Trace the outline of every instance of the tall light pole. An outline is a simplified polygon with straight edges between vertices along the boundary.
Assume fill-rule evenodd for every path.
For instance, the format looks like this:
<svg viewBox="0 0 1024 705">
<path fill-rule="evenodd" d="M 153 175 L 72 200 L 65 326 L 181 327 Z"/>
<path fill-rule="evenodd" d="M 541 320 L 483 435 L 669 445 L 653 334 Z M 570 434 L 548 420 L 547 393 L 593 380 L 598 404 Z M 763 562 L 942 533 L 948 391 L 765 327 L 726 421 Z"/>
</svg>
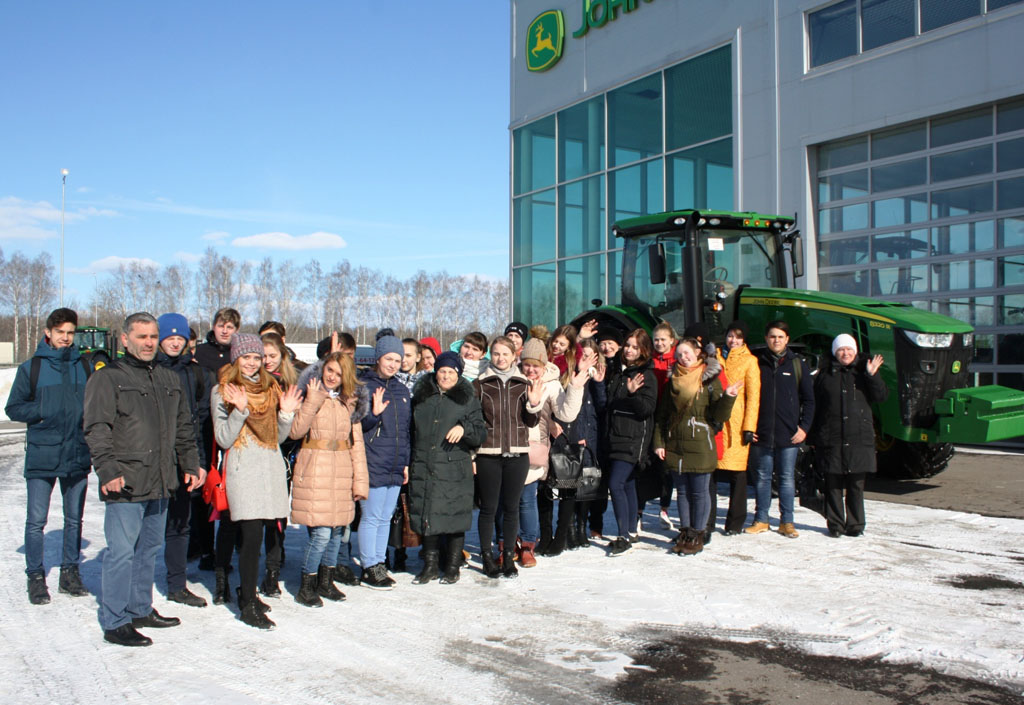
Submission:
<svg viewBox="0 0 1024 705">
<path fill-rule="evenodd" d="M 63 297 L 64 291 L 64 233 L 65 209 L 66 179 L 69 173 L 68 169 L 64 168 L 61 170 L 62 180 L 62 196 L 61 219 L 60 267 L 60 274 L 59 295 L 60 307 L 64 307 L 64 301 Z"/>
</svg>

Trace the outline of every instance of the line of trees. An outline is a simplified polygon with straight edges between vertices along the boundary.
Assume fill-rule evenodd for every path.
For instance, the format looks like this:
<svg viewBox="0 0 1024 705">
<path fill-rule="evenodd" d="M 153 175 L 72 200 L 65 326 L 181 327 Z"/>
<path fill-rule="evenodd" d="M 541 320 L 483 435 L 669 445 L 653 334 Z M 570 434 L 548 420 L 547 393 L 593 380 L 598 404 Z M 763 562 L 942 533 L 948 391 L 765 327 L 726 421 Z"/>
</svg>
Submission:
<svg viewBox="0 0 1024 705">
<path fill-rule="evenodd" d="M 159 267 L 136 261 L 125 263 L 100 278 L 88 302 L 70 301 L 65 304 L 79 312 L 81 326 L 92 323 L 115 328 L 132 312 L 146 310 L 158 315 L 169 311 L 183 313 L 202 338 L 210 328 L 212 315 L 220 308 L 231 306 L 243 314 L 243 330 L 252 330 L 265 320 L 278 320 L 287 326 L 289 342 L 315 342 L 336 330 L 350 331 L 360 343 L 372 343 L 377 329 L 388 325 L 400 335 L 418 338 L 431 335 L 446 343 L 477 329 L 490 336 L 500 333 L 511 318 L 509 282 L 422 270 L 406 279 L 343 260 L 327 271 L 317 258 L 301 263 L 267 257 L 259 262 L 232 259 L 210 247 L 195 265 L 181 263 Z M 53 263 L 46 253 L 31 261 L 17 252 L 7 261 L 0 250 L 0 292 L 6 304 L 0 323 L 0 339 L 15 341 L 16 359 L 25 359 L 34 349 L 47 314 L 56 303 L 56 285 Z"/>
</svg>

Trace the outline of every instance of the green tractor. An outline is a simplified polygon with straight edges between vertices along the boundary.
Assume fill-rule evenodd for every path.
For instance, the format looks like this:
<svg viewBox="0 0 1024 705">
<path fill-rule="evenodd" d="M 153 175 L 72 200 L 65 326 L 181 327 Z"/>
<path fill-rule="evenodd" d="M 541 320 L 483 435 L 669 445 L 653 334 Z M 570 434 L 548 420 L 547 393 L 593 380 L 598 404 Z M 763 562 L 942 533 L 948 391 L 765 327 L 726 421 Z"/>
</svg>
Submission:
<svg viewBox="0 0 1024 705">
<path fill-rule="evenodd" d="M 95 369 L 100 369 L 118 356 L 116 334 L 108 328 L 92 326 L 78 327 L 75 334 L 75 343 L 84 359 Z"/>
<path fill-rule="evenodd" d="M 838 333 L 852 334 L 865 354 L 881 354 L 886 361 L 880 372 L 890 390 L 888 400 L 875 408 L 880 471 L 894 477 L 923 478 L 943 471 L 953 453 L 953 444 L 980 444 L 1024 435 L 1024 392 L 999 386 L 971 387 L 970 363 L 973 356 L 973 328 L 960 321 L 903 304 L 862 297 L 789 288 L 788 270 L 796 277 L 803 273 L 803 246 L 793 218 L 754 213 L 684 210 L 628 219 L 614 224 L 613 233 L 624 241 L 620 303 L 584 312 L 573 321 L 576 326 L 596 318 L 600 327 L 613 326 L 624 331 L 640 327 L 650 330 L 661 320 L 680 330 L 695 322 L 706 322 L 717 345 L 723 343 L 728 323 L 738 318 L 748 322 L 754 349 L 767 322 L 780 319 L 789 323 L 792 347 L 814 368 Z"/>
</svg>

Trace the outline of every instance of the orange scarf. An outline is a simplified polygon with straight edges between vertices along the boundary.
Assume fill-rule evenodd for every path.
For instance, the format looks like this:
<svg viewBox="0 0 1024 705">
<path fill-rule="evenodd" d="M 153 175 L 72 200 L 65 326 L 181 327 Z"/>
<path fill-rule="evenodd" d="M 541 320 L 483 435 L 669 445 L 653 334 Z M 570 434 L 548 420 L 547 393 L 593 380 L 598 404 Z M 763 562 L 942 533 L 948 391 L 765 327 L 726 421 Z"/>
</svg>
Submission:
<svg viewBox="0 0 1024 705">
<path fill-rule="evenodd" d="M 277 415 L 280 396 L 280 387 L 274 382 L 264 388 L 258 381 L 252 381 L 242 376 L 240 381 L 247 394 L 249 414 L 233 446 L 239 448 L 253 443 L 261 447 L 275 450 L 279 449 Z M 226 382 L 222 374 L 220 381 L 222 385 Z M 233 408 L 229 403 L 228 412 Z"/>
<path fill-rule="evenodd" d="M 697 364 L 692 367 L 684 367 L 677 362 L 674 366 L 671 378 L 671 391 L 673 395 L 676 407 L 680 413 L 685 413 L 700 394 L 703 374 L 706 368 L 706 364 Z"/>
</svg>

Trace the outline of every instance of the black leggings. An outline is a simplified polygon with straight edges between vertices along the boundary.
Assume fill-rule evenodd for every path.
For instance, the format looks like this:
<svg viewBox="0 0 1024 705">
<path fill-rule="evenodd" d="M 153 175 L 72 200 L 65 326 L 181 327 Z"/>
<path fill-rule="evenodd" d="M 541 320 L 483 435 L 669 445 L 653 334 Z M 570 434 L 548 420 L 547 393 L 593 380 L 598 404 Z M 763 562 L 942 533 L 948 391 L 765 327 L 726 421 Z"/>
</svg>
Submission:
<svg viewBox="0 0 1024 705">
<path fill-rule="evenodd" d="M 481 553 L 491 550 L 496 512 L 500 500 L 503 511 L 503 521 L 502 528 L 503 536 L 514 545 L 515 538 L 518 534 L 519 505 L 529 468 L 529 458 L 526 453 L 514 456 L 499 456 L 477 455 L 476 461 L 480 508 L 478 519 L 478 529 L 480 541 Z"/>
<path fill-rule="evenodd" d="M 255 599 L 258 579 L 260 553 L 265 533 L 269 540 L 273 537 L 275 544 L 278 534 L 276 527 L 277 519 L 253 519 L 233 522 L 241 540 L 239 552 L 239 569 L 242 599 L 246 601 L 250 599 Z M 279 547 L 271 545 L 271 551 Z"/>
</svg>

